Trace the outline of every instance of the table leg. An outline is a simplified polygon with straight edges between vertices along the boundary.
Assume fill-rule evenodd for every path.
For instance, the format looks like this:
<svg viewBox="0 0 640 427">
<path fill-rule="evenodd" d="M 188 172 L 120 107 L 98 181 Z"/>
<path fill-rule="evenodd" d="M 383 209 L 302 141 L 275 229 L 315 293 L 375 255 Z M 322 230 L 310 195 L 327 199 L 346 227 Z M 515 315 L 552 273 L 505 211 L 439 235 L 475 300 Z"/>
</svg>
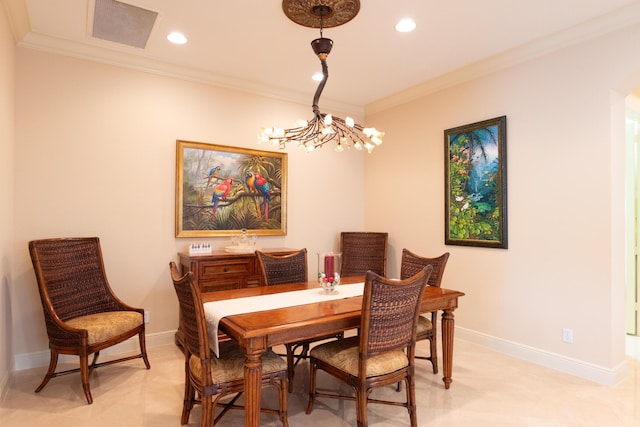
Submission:
<svg viewBox="0 0 640 427">
<path fill-rule="evenodd" d="M 261 358 L 263 350 L 251 348 L 248 344 L 245 353 L 244 375 L 245 399 L 245 427 L 259 427 L 260 423 L 261 394 L 262 382 L 262 369 L 263 367 Z"/>
<path fill-rule="evenodd" d="M 452 308 L 442 312 L 442 330 L 443 374 L 443 381 L 446 389 L 449 389 L 452 379 L 453 342 L 454 340 L 454 316 Z"/>
</svg>

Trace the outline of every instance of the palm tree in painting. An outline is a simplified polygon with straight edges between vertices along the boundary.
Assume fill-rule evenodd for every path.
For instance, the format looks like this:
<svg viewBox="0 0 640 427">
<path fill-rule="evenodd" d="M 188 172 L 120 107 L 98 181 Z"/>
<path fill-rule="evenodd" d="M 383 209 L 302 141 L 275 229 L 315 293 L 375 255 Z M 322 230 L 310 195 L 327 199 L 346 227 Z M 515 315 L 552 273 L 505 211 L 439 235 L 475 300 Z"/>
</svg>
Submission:
<svg viewBox="0 0 640 427">
<path fill-rule="evenodd" d="M 500 217 L 499 158 L 498 124 L 485 127 L 475 128 L 450 135 L 449 142 L 449 178 L 450 204 L 449 233 L 450 237 L 459 239 L 500 240 Z"/>
</svg>

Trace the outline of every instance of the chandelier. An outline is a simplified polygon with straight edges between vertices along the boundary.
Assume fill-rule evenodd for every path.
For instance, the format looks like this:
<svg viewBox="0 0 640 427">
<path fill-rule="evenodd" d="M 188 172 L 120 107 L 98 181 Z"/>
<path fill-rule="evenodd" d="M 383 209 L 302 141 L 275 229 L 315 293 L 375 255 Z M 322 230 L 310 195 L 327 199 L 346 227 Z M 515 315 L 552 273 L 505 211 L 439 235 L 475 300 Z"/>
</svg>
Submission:
<svg viewBox="0 0 640 427">
<path fill-rule="evenodd" d="M 356 123 L 352 117 L 341 118 L 321 112 L 318 105 L 319 99 L 328 78 L 328 68 L 326 60 L 333 46 L 333 40 L 323 37 L 323 28 L 341 25 L 353 19 L 358 13 L 360 6 L 359 0 L 321 0 L 315 1 L 283 0 L 283 11 L 293 21 L 303 26 L 320 29 L 320 37 L 311 42 L 312 49 L 321 62 L 323 77 L 318 86 L 315 93 L 312 106 L 313 116 L 311 120 L 298 122 L 297 127 L 286 129 L 274 127 L 262 129 L 258 142 L 272 143 L 283 150 L 288 142 L 297 143 L 299 147 L 311 151 L 321 147 L 330 142 L 335 142 L 337 151 L 342 152 L 345 148 L 366 149 L 370 154 L 375 147 L 381 144 L 384 133 L 370 127 L 365 127 Z M 335 5 L 340 5 L 340 10 L 334 9 Z"/>
</svg>

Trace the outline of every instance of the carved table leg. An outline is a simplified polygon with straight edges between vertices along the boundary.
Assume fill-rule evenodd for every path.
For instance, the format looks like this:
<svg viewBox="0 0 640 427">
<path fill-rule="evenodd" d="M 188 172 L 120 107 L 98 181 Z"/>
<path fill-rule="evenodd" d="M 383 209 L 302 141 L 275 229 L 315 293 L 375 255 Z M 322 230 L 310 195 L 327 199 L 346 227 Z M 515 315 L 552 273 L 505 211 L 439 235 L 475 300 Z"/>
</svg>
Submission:
<svg viewBox="0 0 640 427">
<path fill-rule="evenodd" d="M 453 341 L 454 343 L 454 317 L 453 310 L 449 309 L 442 312 L 442 341 L 443 363 L 443 381 L 446 389 L 449 389 L 452 379 Z"/>
<path fill-rule="evenodd" d="M 253 348 L 248 343 L 245 353 L 244 377 L 245 383 L 245 427 L 259 427 L 260 423 L 261 391 L 262 383 L 262 360 L 261 358 L 263 350 Z"/>
</svg>

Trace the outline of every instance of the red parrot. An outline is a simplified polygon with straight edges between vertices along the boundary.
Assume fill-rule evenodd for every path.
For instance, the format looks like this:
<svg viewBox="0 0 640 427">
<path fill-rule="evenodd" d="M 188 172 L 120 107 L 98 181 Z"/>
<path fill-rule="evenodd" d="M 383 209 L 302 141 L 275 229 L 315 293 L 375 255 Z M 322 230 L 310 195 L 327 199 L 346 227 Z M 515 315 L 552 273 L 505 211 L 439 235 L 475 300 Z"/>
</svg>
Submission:
<svg viewBox="0 0 640 427">
<path fill-rule="evenodd" d="M 233 178 L 227 178 L 224 182 L 215 186 L 212 196 L 213 212 L 212 210 L 211 220 L 214 222 L 218 204 L 220 199 L 227 197 L 232 186 Z"/>
<path fill-rule="evenodd" d="M 268 221 L 268 203 L 270 199 L 270 185 L 266 178 L 258 173 L 254 173 L 255 177 L 253 185 L 263 196 L 263 204 L 265 221 Z"/>
</svg>

